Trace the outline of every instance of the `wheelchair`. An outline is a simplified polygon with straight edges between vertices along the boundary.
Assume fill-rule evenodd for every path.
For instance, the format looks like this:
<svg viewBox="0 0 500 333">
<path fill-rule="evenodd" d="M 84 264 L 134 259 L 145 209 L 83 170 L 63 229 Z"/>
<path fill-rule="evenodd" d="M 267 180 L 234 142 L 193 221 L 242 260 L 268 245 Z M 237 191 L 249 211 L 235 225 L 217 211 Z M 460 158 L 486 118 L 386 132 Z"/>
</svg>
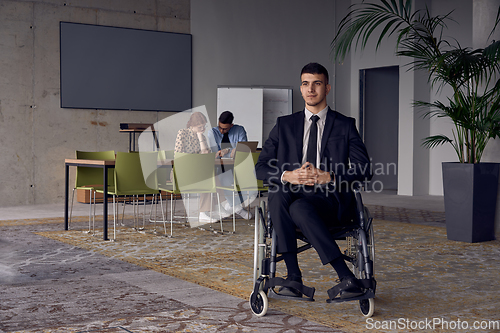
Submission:
<svg viewBox="0 0 500 333">
<path fill-rule="evenodd" d="M 269 304 L 268 298 L 301 300 L 306 301 L 314 301 L 315 288 L 305 286 L 297 282 L 287 281 L 280 277 L 276 277 L 276 263 L 284 259 L 277 252 L 276 238 L 269 212 L 266 219 L 266 203 L 262 201 L 255 211 L 254 269 L 253 275 L 254 287 L 249 300 L 252 313 L 259 317 L 264 316 L 267 312 Z M 346 249 L 342 254 L 346 262 L 352 266 L 353 272 L 360 282 L 365 290 L 364 294 L 356 297 L 345 299 L 338 298 L 328 299 L 327 303 L 350 301 L 358 301 L 362 315 L 368 318 L 373 315 L 375 308 L 374 300 L 376 287 L 376 282 L 374 276 L 374 256 L 375 252 L 372 219 L 368 209 L 363 205 L 360 186 L 353 189 L 356 202 L 356 215 L 351 224 L 331 230 L 335 240 L 346 240 Z M 303 293 L 302 297 L 287 296 L 278 294 L 275 289 L 278 286 L 293 287 Z M 298 247 L 298 253 L 309 250 L 312 246 L 298 228 L 297 236 L 304 244 Z"/>
</svg>

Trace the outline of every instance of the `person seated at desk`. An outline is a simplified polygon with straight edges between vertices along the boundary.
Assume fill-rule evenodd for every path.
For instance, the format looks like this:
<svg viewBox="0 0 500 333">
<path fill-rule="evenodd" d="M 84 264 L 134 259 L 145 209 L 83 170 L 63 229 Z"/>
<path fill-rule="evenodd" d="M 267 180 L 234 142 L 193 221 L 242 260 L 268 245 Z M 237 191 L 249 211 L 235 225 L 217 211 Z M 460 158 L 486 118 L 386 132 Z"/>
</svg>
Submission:
<svg viewBox="0 0 500 333">
<path fill-rule="evenodd" d="M 235 149 L 237 143 L 247 141 L 247 134 L 243 126 L 235 124 L 233 124 L 234 116 L 231 111 L 225 111 L 220 114 L 218 122 L 218 126 L 213 127 L 211 132 L 209 134 L 211 141 L 213 151 L 217 151 L 216 157 L 227 158 L 234 157 Z"/>
<path fill-rule="evenodd" d="M 174 151 L 177 152 L 195 154 L 205 154 L 211 152 L 207 139 L 204 134 L 207 122 L 206 116 L 199 112 L 194 112 L 191 116 L 185 128 L 179 130 L 176 139 Z M 210 194 L 204 193 L 200 195 L 200 206 L 199 221 L 209 223 L 215 222 L 219 220 L 212 217 L 210 217 Z M 221 207 L 221 212 L 222 218 L 229 216 L 230 214 Z M 218 210 L 214 209 L 213 212 L 218 215 Z"/>
<path fill-rule="evenodd" d="M 234 116 L 232 112 L 228 111 L 225 111 L 220 114 L 218 121 L 218 126 L 213 127 L 209 134 L 210 143 L 213 151 L 217 151 L 216 156 L 222 158 L 234 158 L 236 144 L 239 142 L 244 142 L 248 141 L 246 132 L 243 126 L 235 124 L 233 124 Z M 256 198 L 257 192 L 252 191 L 249 193 L 238 193 L 238 197 L 235 198 L 236 202 L 234 212 L 246 220 L 252 218 L 252 213 L 243 209 L 243 203 L 247 206 Z M 219 176 L 220 181 L 223 186 L 231 186 L 233 181 L 233 175 L 232 170 L 225 170 L 222 166 Z M 226 201 L 222 202 L 222 207 L 229 212 L 233 211 L 232 203 L 233 203 L 231 191 L 225 191 Z"/>
</svg>

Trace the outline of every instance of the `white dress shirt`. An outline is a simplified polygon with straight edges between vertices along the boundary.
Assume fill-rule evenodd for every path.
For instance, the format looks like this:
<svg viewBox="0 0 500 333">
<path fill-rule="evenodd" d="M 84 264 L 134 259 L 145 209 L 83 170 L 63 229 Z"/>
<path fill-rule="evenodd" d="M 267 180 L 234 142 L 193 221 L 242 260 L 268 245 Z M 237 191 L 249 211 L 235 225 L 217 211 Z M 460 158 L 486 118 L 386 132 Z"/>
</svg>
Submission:
<svg viewBox="0 0 500 333">
<path fill-rule="evenodd" d="M 317 122 L 318 130 L 317 141 L 318 139 L 317 146 L 317 152 L 316 157 L 317 155 L 316 165 L 318 169 L 320 166 L 320 159 L 321 143 L 323 132 L 325 125 L 328 107 L 327 105 L 323 110 L 316 114 L 320 118 Z M 314 114 L 305 107 L 304 114 L 305 117 L 304 122 L 303 149 L 302 154 L 303 152 L 302 165 L 306 162 L 307 158 L 307 152 L 310 129 L 312 122 L 310 119 Z M 283 180 L 283 176 L 285 171 L 283 171 L 281 176 L 281 180 L 283 184 L 287 183 Z"/>
</svg>

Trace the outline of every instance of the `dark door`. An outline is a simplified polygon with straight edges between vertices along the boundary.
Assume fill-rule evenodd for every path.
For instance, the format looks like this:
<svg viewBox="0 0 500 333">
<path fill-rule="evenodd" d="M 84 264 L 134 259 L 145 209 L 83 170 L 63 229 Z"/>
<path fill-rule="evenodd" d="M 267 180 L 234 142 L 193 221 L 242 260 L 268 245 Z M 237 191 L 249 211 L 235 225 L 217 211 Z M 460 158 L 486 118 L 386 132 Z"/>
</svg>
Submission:
<svg viewBox="0 0 500 333">
<path fill-rule="evenodd" d="M 372 163 L 374 176 L 369 189 L 374 191 L 387 190 L 397 190 L 398 184 L 398 134 L 399 112 L 399 67 L 396 66 L 360 70 L 360 76 L 361 80 L 360 93 L 361 98 L 360 105 L 361 117 L 360 128 L 369 154 L 372 159 Z"/>
</svg>

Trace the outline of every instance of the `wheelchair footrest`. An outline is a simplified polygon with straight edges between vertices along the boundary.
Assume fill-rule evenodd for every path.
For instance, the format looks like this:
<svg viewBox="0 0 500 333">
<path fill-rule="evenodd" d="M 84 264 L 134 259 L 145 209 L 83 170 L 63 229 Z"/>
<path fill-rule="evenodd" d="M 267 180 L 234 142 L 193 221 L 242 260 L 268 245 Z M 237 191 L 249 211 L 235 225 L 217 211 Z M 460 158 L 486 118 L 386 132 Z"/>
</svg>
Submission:
<svg viewBox="0 0 500 333">
<path fill-rule="evenodd" d="M 374 292 L 370 290 L 369 290 L 364 294 L 359 296 L 348 298 L 341 298 L 327 299 L 326 302 L 329 303 L 338 303 L 342 302 L 360 300 L 374 298 L 375 296 Z"/>
<path fill-rule="evenodd" d="M 275 277 L 268 280 L 265 287 L 270 289 L 269 298 L 286 299 L 301 300 L 310 301 L 314 301 L 314 297 L 315 289 L 314 287 L 308 287 L 300 283 L 294 281 L 286 280 L 280 277 Z M 303 296 L 301 297 L 286 296 L 276 293 L 273 288 L 277 286 L 290 287 L 296 289 L 301 292 Z"/>
</svg>

